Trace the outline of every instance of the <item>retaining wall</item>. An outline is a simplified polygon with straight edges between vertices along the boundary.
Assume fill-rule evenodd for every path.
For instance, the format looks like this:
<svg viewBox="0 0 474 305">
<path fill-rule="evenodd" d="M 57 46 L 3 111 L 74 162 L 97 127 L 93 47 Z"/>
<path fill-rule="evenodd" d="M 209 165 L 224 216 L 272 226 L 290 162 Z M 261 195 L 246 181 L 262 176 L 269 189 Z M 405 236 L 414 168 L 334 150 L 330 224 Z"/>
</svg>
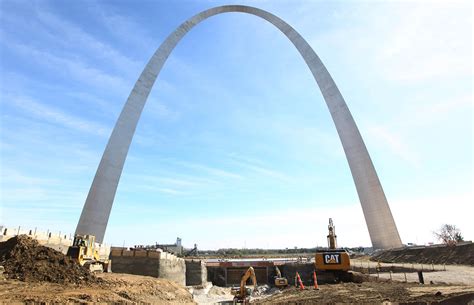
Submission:
<svg viewBox="0 0 474 305">
<path fill-rule="evenodd" d="M 70 234 L 62 234 L 61 232 L 55 233 L 48 230 L 46 231 L 42 231 L 35 229 L 16 227 L 17 228 L 0 226 L 0 242 L 5 241 L 15 236 L 20 235 L 26 235 L 38 241 L 39 244 L 53 249 L 62 253 L 66 254 L 69 247 L 73 242 L 73 236 Z M 108 257 L 110 253 L 110 249 L 111 247 L 105 244 L 100 244 L 96 243 L 96 248 L 98 249 L 100 257 Z"/>
<path fill-rule="evenodd" d="M 208 280 L 217 286 L 226 287 L 226 286 L 235 285 L 240 283 L 240 278 L 249 267 L 208 266 L 207 268 Z M 287 278 L 289 285 L 294 285 L 296 272 L 298 272 L 302 280 L 305 285 L 313 285 L 314 283 L 313 279 L 314 263 L 292 263 L 288 264 L 278 265 L 282 276 Z M 253 266 L 257 277 L 257 282 L 261 284 L 268 284 L 273 285 L 276 274 L 275 266 L 260 267 L 262 266 Z"/>
<path fill-rule="evenodd" d="M 207 281 L 207 271 L 206 266 L 204 262 L 200 260 L 185 260 L 186 266 L 186 286 L 193 286 L 202 285 L 206 283 Z"/>
<path fill-rule="evenodd" d="M 314 263 L 307 263 L 303 264 L 287 264 L 279 266 L 282 276 L 287 278 L 289 285 L 295 285 L 295 276 L 296 272 L 298 272 L 302 281 L 306 285 L 311 285 L 314 283 L 313 278 L 313 272 L 315 269 Z"/>
<path fill-rule="evenodd" d="M 125 250 L 111 249 L 110 258 L 112 261 L 112 271 L 118 273 L 123 273 L 150 276 L 167 279 L 182 285 L 186 285 L 186 265 L 184 260 L 166 252 L 151 251 L 143 250 Z"/>
</svg>

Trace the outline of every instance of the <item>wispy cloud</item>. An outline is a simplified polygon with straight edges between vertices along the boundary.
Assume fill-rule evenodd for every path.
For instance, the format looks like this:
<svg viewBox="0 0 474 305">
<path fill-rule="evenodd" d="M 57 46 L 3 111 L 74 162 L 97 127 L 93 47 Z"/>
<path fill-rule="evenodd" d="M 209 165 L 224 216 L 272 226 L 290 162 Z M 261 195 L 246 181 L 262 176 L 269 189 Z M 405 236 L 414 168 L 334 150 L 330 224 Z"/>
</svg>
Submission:
<svg viewBox="0 0 474 305">
<path fill-rule="evenodd" d="M 463 36 L 466 30 L 472 29 L 472 18 L 464 18 L 470 14 L 471 9 L 467 3 L 457 2 L 433 2 L 428 6 L 424 3 L 407 4 L 407 10 L 398 10 L 397 21 L 386 35 L 386 41 L 376 48 L 376 64 L 386 67 L 383 76 L 400 81 L 412 83 L 418 81 L 422 81 L 442 78 L 447 79 L 454 77 L 468 77 L 472 75 L 472 67 L 468 64 L 472 59 L 472 51 L 471 38 Z M 442 35 L 438 33 L 449 33 L 449 35 Z"/>
<path fill-rule="evenodd" d="M 186 192 L 171 188 L 167 188 L 159 187 L 151 185 L 142 185 L 138 187 L 140 188 L 148 191 L 153 191 L 169 195 L 179 195 L 186 194 L 184 193 Z"/>
<path fill-rule="evenodd" d="M 420 159 L 415 150 L 414 149 L 410 149 L 408 145 L 403 141 L 401 137 L 381 126 L 373 126 L 368 129 L 370 137 L 374 138 L 374 142 L 380 147 L 386 147 L 394 154 L 403 160 L 416 167 L 420 167 Z"/>
<path fill-rule="evenodd" d="M 60 180 L 48 178 L 44 178 L 35 176 L 29 176 L 24 174 L 17 170 L 7 169 L 9 168 L 3 168 L 0 172 L 0 179 L 1 183 L 17 184 L 33 186 L 36 185 L 53 185 L 57 184 Z"/>
<path fill-rule="evenodd" d="M 39 50 L 21 43 L 11 42 L 7 46 L 19 55 L 22 55 L 27 61 L 31 61 L 47 68 L 49 73 L 54 73 L 63 77 L 72 78 L 81 82 L 100 88 L 113 88 L 114 91 L 125 92 L 124 89 L 132 87 L 131 83 L 120 77 L 103 71 L 96 67 L 87 64 L 75 56 L 70 58 L 65 56 L 53 55 L 52 53 Z"/>
<path fill-rule="evenodd" d="M 366 3 L 355 6 L 345 6 L 338 12 L 339 26 L 332 27 L 329 31 L 319 32 L 309 39 L 317 51 L 321 48 L 341 53 L 340 59 L 359 68 L 360 72 L 371 73 L 382 79 L 398 83 L 412 85 L 416 83 L 441 79 L 448 80 L 454 77 L 470 77 L 472 73 L 472 38 L 465 35 L 468 33 L 472 34 L 472 20 L 471 16 L 472 4 L 468 1 L 432 2 L 428 5 L 423 1 L 413 1 L 411 2 L 399 2 L 370 4 Z"/>
<path fill-rule="evenodd" d="M 106 61 L 112 63 L 114 68 L 126 73 L 130 73 L 130 71 L 138 71 L 143 64 L 126 56 L 101 40 L 86 32 L 85 30 L 74 24 L 61 18 L 45 9 L 35 11 L 41 24 L 45 26 L 50 33 L 54 33 L 54 37 L 56 38 L 56 42 L 66 48 L 75 45 L 78 52 L 86 52 L 91 55 Z"/>
<path fill-rule="evenodd" d="M 52 122 L 74 130 L 102 136 L 107 136 L 110 132 L 110 128 L 105 127 L 100 124 L 82 119 L 63 112 L 50 106 L 40 103 L 29 97 L 23 96 L 7 95 L 3 97 L 9 100 L 10 103 L 20 108 L 28 114 L 38 118 Z"/>
<path fill-rule="evenodd" d="M 196 163 L 184 162 L 178 162 L 178 164 L 182 165 L 189 168 L 193 169 L 197 171 L 202 171 L 206 172 L 212 176 L 228 179 L 243 179 L 243 176 L 234 172 L 229 171 L 218 168 Z"/>
<path fill-rule="evenodd" d="M 294 180 L 293 178 L 287 175 L 282 172 L 275 169 L 264 166 L 262 162 L 257 160 L 253 158 L 251 159 L 243 157 L 237 157 L 234 153 L 231 157 L 232 162 L 239 167 L 246 169 L 258 174 L 268 177 L 280 180 L 287 182 L 290 182 Z"/>
<path fill-rule="evenodd" d="M 94 3 L 92 7 L 96 8 L 93 10 L 97 15 L 101 22 L 108 30 L 111 35 L 113 35 L 123 43 L 133 46 L 138 51 L 143 52 L 147 50 L 154 52 L 160 42 L 150 37 L 149 30 L 155 33 L 156 29 L 145 29 L 140 23 L 128 16 L 121 15 L 113 12 L 111 10 L 99 3 Z"/>
<path fill-rule="evenodd" d="M 168 105 L 161 101 L 156 99 L 157 98 L 150 97 L 147 101 L 146 110 L 146 114 L 152 117 L 166 120 L 170 121 L 174 121 L 178 119 L 179 119 L 180 115 L 176 110 L 170 108 Z"/>
</svg>

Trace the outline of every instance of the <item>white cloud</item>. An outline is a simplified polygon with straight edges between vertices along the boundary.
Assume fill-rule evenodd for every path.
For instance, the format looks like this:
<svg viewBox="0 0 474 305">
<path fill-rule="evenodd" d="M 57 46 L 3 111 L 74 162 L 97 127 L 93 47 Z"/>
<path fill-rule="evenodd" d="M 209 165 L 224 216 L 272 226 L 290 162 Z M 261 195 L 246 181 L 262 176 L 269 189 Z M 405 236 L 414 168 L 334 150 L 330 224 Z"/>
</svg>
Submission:
<svg viewBox="0 0 474 305">
<path fill-rule="evenodd" d="M 150 97 L 147 101 L 146 109 L 145 111 L 147 116 L 155 117 L 156 118 L 163 119 L 171 121 L 177 120 L 180 116 L 180 114 L 176 111 L 172 109 L 163 102 L 155 99 L 156 98 Z"/>
<path fill-rule="evenodd" d="M 158 47 L 159 41 L 155 41 L 149 35 L 147 30 L 142 25 L 138 23 L 130 17 L 116 14 L 105 8 L 100 7 L 100 3 L 95 3 L 95 12 L 97 12 L 101 19 L 102 24 L 108 29 L 110 34 L 115 36 L 124 43 L 126 43 L 134 47 L 138 51 L 143 52 L 148 49 L 152 52 Z M 154 32 L 157 29 L 148 29 Z"/>
<path fill-rule="evenodd" d="M 383 76 L 394 80 L 412 83 L 418 81 L 438 79 L 449 79 L 453 77 L 468 77 L 472 75 L 472 48 L 472 20 L 469 5 L 455 1 L 453 2 L 442 2 L 418 3 L 402 6 L 406 9 L 398 10 L 395 21 L 385 33 L 386 40 L 375 47 L 376 60 L 375 64 L 380 67 L 384 67 Z"/>
<path fill-rule="evenodd" d="M 431 194 L 424 197 L 415 197 L 411 198 L 401 197 L 395 199 L 390 202 L 391 209 L 398 227 L 403 243 L 414 242 L 420 244 L 425 244 L 436 241 L 433 235 L 433 231 L 437 230 L 442 224 L 453 224 L 460 228 L 466 240 L 474 240 L 474 225 L 472 221 L 472 214 L 473 208 L 474 196 L 472 189 L 465 193 L 453 194 L 433 197 Z"/>
<path fill-rule="evenodd" d="M 204 171 L 211 175 L 212 176 L 229 179 L 244 179 L 241 175 L 234 172 L 229 171 L 218 168 L 212 167 L 205 165 L 195 163 L 185 162 L 179 162 L 177 163 L 186 167 L 194 169 L 198 171 Z"/>
<path fill-rule="evenodd" d="M 416 167 L 420 167 L 420 158 L 417 153 L 415 149 L 410 148 L 403 140 L 401 136 L 398 135 L 379 125 L 380 126 L 372 126 L 367 129 L 369 133 L 368 136 L 374 139 L 370 140 L 378 146 L 383 148 L 384 147 L 388 148 L 391 152 L 401 159 Z"/>
<path fill-rule="evenodd" d="M 110 129 L 100 124 L 82 119 L 78 117 L 67 114 L 59 110 L 41 103 L 37 102 L 30 97 L 7 95 L 3 97 L 10 101 L 10 103 L 24 110 L 28 114 L 63 126 L 74 130 L 102 136 L 106 136 L 110 134 Z"/>
<path fill-rule="evenodd" d="M 244 159 L 240 158 L 240 161 L 234 160 L 233 159 L 233 163 L 239 167 L 247 169 L 261 175 L 275 179 L 281 180 L 287 182 L 292 182 L 294 179 L 284 173 L 273 168 L 269 168 L 265 166 L 259 161 L 255 165 L 255 161 L 250 162 L 248 158 Z"/>
<path fill-rule="evenodd" d="M 138 188 L 149 191 L 153 191 L 169 195 L 178 195 L 185 194 L 185 192 L 178 190 L 170 188 L 157 187 L 152 185 L 140 185 Z"/>
<path fill-rule="evenodd" d="M 201 210 L 200 214 L 194 213 L 192 217 L 185 216 L 180 220 L 187 225 L 179 229 L 179 233 L 186 245 L 191 246 L 195 241 L 201 249 L 212 249 L 233 247 L 238 248 L 273 248 L 326 246 L 326 239 L 328 218 L 333 218 L 336 228 L 339 246 L 347 247 L 366 246 L 371 246 L 370 238 L 359 202 L 353 202 L 349 204 L 343 203 L 322 207 L 322 203 L 315 203 L 313 208 L 301 207 L 297 201 L 287 205 L 287 209 L 277 209 L 267 208 L 266 212 L 240 211 L 234 214 L 230 213 L 219 216 L 207 216 L 205 210 Z M 474 198 L 472 193 L 467 193 L 438 197 L 398 198 L 389 203 L 403 243 L 414 242 L 418 244 L 426 244 L 430 242 L 436 242 L 432 232 L 445 223 L 454 224 L 461 229 L 466 240 L 474 240 L 474 226 L 472 225 L 470 209 Z M 142 226 L 149 232 L 159 231 L 163 233 L 160 238 L 172 240 L 178 232 L 173 228 L 174 221 L 163 219 L 158 223 L 138 225 L 133 229 L 139 231 Z M 124 239 L 145 244 L 155 241 L 156 235 L 142 235 L 138 240 L 129 232 L 116 227 L 111 227 L 107 236 L 120 236 L 121 240 L 108 240 L 108 242 L 117 243 Z M 216 227 L 229 229 L 215 230 Z"/>
<path fill-rule="evenodd" d="M 102 88 L 113 88 L 114 91 L 123 92 L 125 88 L 131 88 L 131 83 L 120 77 L 115 75 L 109 74 L 95 67 L 92 67 L 84 62 L 79 57 L 69 58 L 64 56 L 54 55 L 49 52 L 45 52 L 23 44 L 13 42 L 9 42 L 7 46 L 19 54 L 23 55 L 28 60 L 34 62 L 39 65 L 46 67 L 50 73 L 58 74 L 62 77 L 71 78 L 96 87 Z"/>
<path fill-rule="evenodd" d="M 87 52 L 93 56 L 112 63 L 114 67 L 125 73 L 130 73 L 130 71 L 139 71 L 142 65 L 140 62 L 133 60 L 122 54 L 114 48 L 88 33 L 81 28 L 69 22 L 46 10 L 42 9 L 36 11 L 38 18 L 42 24 L 46 25 L 51 33 L 53 33 L 57 43 L 62 45 L 66 49 L 73 45 L 76 53 Z"/>
<path fill-rule="evenodd" d="M 33 186 L 36 185 L 47 185 L 56 184 L 60 181 L 56 179 L 29 176 L 22 173 L 17 170 L 13 170 L 6 168 L 2 168 L 0 175 L 0 180 L 2 183 L 17 184 Z"/>
<path fill-rule="evenodd" d="M 374 73 L 377 77 L 405 85 L 420 82 L 438 80 L 450 80 L 454 78 L 467 78 L 472 76 L 472 4 L 468 1 L 454 1 L 434 2 L 414 1 L 410 2 L 387 2 L 372 4 L 364 4 L 358 3 L 357 7 L 348 6 L 346 11 L 339 12 L 340 24 L 314 36 L 308 38 L 317 53 L 319 47 L 334 53 L 344 62 L 352 66 L 351 69 L 359 69 L 365 76 L 369 73 Z M 334 65 L 328 61 L 329 66 Z"/>
<path fill-rule="evenodd" d="M 186 244 L 198 243 L 200 249 L 212 249 L 233 247 L 238 248 L 244 247 L 251 248 L 281 248 L 297 246 L 302 247 L 326 246 L 326 239 L 328 218 L 332 217 L 335 222 L 339 239 L 340 246 L 353 246 L 366 245 L 370 243 L 361 208 L 357 205 L 338 207 L 310 208 L 298 208 L 298 203 L 288 205 L 287 210 L 277 210 L 269 209 L 264 213 L 255 213 L 245 210 L 243 214 L 235 215 L 229 214 L 218 217 L 210 217 L 205 215 L 205 211 L 197 217 L 186 217 L 181 220 L 187 224 L 180 232 L 180 236 L 184 239 Z M 152 225 L 154 231 L 170 225 L 169 220 L 159 224 Z M 143 235 L 142 239 L 145 244 L 148 239 L 154 239 Z M 224 229 L 215 231 L 215 228 L 231 228 L 231 230 Z M 114 236 L 123 234 L 115 232 Z M 173 234 L 168 237 L 173 239 Z"/>
</svg>

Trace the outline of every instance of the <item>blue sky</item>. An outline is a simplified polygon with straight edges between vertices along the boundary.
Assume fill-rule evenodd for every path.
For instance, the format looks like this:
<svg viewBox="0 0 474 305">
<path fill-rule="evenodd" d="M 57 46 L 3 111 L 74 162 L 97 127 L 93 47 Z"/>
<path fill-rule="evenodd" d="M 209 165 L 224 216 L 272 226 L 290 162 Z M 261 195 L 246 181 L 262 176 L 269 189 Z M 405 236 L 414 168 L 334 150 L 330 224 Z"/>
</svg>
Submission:
<svg viewBox="0 0 474 305">
<path fill-rule="evenodd" d="M 275 28 L 255 16 L 233 13 L 213 17 L 196 26 L 176 47 L 161 72 L 142 115 L 122 175 L 104 242 L 129 245 L 174 241 L 178 235 L 189 248 L 196 242 L 200 248 L 243 247 L 283 248 L 325 245 L 327 220 L 333 217 L 341 246 L 370 245 L 370 240 L 350 171 L 329 112 L 308 68 L 290 42 Z M 474 239 L 473 211 L 473 104 L 472 5 L 467 2 L 417 2 L 359 1 L 341 2 L 300 1 L 244 1 L 240 3 L 263 8 L 287 21 L 310 43 L 336 81 L 358 125 L 381 180 L 404 243 L 425 243 L 434 241 L 432 232 L 445 223 L 457 224 L 467 239 Z M 152 53 L 181 22 L 207 8 L 232 3 L 215 1 L 22 1 L 0 1 L 1 117 L 1 189 L 0 224 L 73 233 L 110 132 L 132 87 Z"/>
</svg>

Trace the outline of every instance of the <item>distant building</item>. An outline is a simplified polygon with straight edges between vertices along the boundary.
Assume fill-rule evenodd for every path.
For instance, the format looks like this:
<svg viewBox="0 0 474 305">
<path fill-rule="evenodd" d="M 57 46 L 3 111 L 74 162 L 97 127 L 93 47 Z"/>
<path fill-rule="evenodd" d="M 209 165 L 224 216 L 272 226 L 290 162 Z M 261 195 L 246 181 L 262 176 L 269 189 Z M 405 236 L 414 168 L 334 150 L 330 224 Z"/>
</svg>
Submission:
<svg viewBox="0 0 474 305">
<path fill-rule="evenodd" d="M 175 244 L 160 244 L 156 243 L 156 248 L 162 249 L 163 251 L 175 254 L 176 255 L 182 255 L 183 253 L 182 239 L 179 237 L 177 237 L 176 242 Z"/>
<path fill-rule="evenodd" d="M 165 252 L 171 253 L 177 255 L 182 255 L 183 253 L 182 238 L 178 237 L 177 236 L 176 243 L 172 244 L 161 244 L 155 243 L 155 245 L 149 245 L 145 246 L 141 245 L 137 245 L 133 248 L 135 249 L 152 250 L 160 249 Z"/>
</svg>

